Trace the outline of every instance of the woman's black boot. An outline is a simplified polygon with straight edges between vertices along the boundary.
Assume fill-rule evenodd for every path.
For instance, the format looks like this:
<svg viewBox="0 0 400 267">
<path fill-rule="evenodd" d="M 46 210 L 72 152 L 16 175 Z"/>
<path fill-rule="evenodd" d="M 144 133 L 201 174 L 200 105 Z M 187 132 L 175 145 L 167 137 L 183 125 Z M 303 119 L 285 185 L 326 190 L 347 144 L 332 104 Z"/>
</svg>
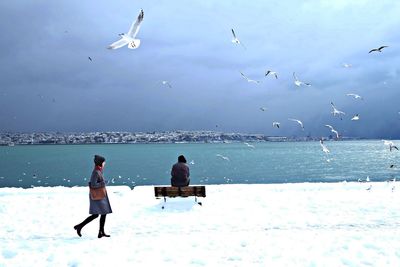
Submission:
<svg viewBox="0 0 400 267">
<path fill-rule="evenodd" d="M 78 236 L 81 237 L 82 235 L 81 234 L 81 230 L 82 228 L 79 223 L 78 225 L 74 226 L 74 228 L 77 232 Z"/>
<path fill-rule="evenodd" d="M 98 238 L 105 237 L 109 237 L 111 236 L 106 234 L 105 235 L 104 230 L 99 230 L 98 237 Z"/>
<path fill-rule="evenodd" d="M 110 235 L 105 234 L 104 229 L 106 217 L 106 215 L 101 215 L 100 220 L 100 227 L 99 231 L 98 238 L 105 237 L 110 237 Z"/>
</svg>

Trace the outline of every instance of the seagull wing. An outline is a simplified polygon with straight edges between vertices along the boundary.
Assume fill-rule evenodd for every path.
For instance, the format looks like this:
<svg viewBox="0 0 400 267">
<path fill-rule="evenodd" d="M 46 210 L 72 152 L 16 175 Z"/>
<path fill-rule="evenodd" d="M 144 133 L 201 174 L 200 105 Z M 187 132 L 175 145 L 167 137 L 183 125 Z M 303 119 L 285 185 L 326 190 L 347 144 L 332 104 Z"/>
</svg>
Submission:
<svg viewBox="0 0 400 267">
<path fill-rule="evenodd" d="M 368 52 L 370 53 L 376 51 L 377 51 L 379 50 L 375 48 L 373 49 L 372 49 Z"/>
<path fill-rule="evenodd" d="M 237 39 L 237 38 L 233 29 L 231 29 L 232 33 L 234 38 Z"/>
<path fill-rule="evenodd" d="M 335 129 L 330 125 L 324 125 L 327 127 L 331 129 L 331 130 Z"/>
<path fill-rule="evenodd" d="M 382 46 L 378 48 L 379 51 L 389 46 Z"/>
<path fill-rule="evenodd" d="M 141 9 L 136 21 L 131 25 L 131 27 L 128 32 L 127 35 L 133 38 L 135 38 L 140 28 L 140 25 L 143 20 L 144 16 L 144 14 L 143 9 Z"/>
<path fill-rule="evenodd" d="M 245 80 L 249 81 L 249 78 L 241 72 L 240 73 L 244 79 L 247 79 Z"/>
<path fill-rule="evenodd" d="M 265 76 L 268 76 L 271 72 L 269 69 L 265 74 Z"/>
<path fill-rule="evenodd" d="M 296 81 L 298 81 L 298 79 L 295 74 L 295 72 L 293 72 L 293 76 Z"/>
<path fill-rule="evenodd" d="M 335 133 L 337 138 L 339 139 L 339 135 L 338 131 L 337 131 L 333 129 L 332 128 L 332 132 Z"/>
<path fill-rule="evenodd" d="M 303 127 L 304 129 L 303 124 L 300 120 L 294 119 L 290 119 L 289 117 L 289 120 L 296 122 L 301 125 L 302 129 Z"/>
<path fill-rule="evenodd" d="M 277 80 L 278 78 L 277 73 L 275 71 L 274 75 Z"/>
<path fill-rule="evenodd" d="M 128 44 L 128 42 L 123 39 L 121 39 L 113 43 L 106 48 L 111 49 L 117 49 L 121 47 L 123 47 L 123 46 Z"/>
</svg>

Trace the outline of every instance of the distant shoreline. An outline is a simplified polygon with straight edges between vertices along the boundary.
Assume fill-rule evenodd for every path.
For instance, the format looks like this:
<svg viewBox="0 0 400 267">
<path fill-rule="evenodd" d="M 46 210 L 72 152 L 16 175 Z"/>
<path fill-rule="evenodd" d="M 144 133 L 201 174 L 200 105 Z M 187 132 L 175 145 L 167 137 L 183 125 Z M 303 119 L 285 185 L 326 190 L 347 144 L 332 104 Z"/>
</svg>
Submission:
<svg viewBox="0 0 400 267">
<path fill-rule="evenodd" d="M 4 146 L 25 145 L 60 145 L 83 144 L 168 144 L 191 143 L 228 143 L 251 142 L 288 142 L 311 141 L 317 141 L 322 138 L 325 140 L 337 140 L 331 135 L 324 137 L 319 136 L 317 137 L 308 136 L 304 137 L 293 136 L 289 137 L 283 136 L 269 136 L 262 134 L 228 133 L 209 131 L 168 131 L 164 132 L 99 132 L 77 133 L 44 132 L 28 133 L 0 133 L 0 145 Z M 341 137 L 337 141 L 354 140 L 366 140 L 358 137 Z"/>
<path fill-rule="evenodd" d="M 4 144 L 0 144 L 0 146 L 6 147 L 21 146 L 47 146 L 45 145 L 54 146 L 77 145 L 75 146 L 84 145 L 135 145 L 158 144 L 215 144 L 236 144 L 245 142 L 256 143 L 277 143 L 310 142 L 319 142 L 320 139 L 298 140 L 293 139 L 289 139 L 284 141 L 264 141 L 266 140 L 261 141 L 247 140 L 240 141 L 218 142 L 219 141 L 201 142 L 190 141 L 186 142 L 141 142 L 119 143 L 110 143 L 106 142 L 102 143 L 24 143 Z M 371 139 L 353 138 L 348 139 L 341 139 L 337 140 L 331 139 L 323 139 L 326 141 L 342 142 L 351 141 L 378 141 L 381 139 Z"/>
</svg>

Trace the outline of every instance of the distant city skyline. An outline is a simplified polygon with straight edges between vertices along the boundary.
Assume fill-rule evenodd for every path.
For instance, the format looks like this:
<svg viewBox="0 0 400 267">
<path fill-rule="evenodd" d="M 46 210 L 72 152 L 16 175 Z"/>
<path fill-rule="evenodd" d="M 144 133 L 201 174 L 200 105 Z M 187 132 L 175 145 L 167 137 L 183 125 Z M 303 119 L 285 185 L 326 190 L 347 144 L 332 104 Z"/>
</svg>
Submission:
<svg viewBox="0 0 400 267">
<path fill-rule="evenodd" d="M 191 1 L 97 1 L 93 3 L 77 1 L 7 1 L 0 2 L 0 27 L 2 34 L 0 45 L 0 132 L 51 132 L 138 131 L 205 130 L 228 132 L 257 133 L 273 136 L 328 136 L 332 133 L 325 125 L 330 124 L 343 136 L 354 137 L 400 139 L 400 80 L 400 42 L 399 26 L 400 2 L 396 1 L 296 1 Z M 133 50 L 124 47 L 117 50 L 107 50 L 107 46 L 116 41 L 119 33 L 127 32 L 142 7 L 144 11 L 144 19 L 137 37 L 141 40 L 140 48 Z M 340 110 L 347 113 L 341 117 L 332 115 L 331 101 Z M 312 85 L 296 87 L 293 76 L 294 71 L 299 79 Z M 244 47 L 232 42 L 232 28 Z M 264 77 L 267 70 L 277 71 L 278 80 L 272 75 Z M 304 132 L 297 123 L 288 118 L 300 119 L 304 124 Z M 389 46 L 380 52 L 368 52 L 383 45 Z M 261 82 L 257 84 L 245 80 L 241 73 L 247 77 Z M 353 98 L 349 93 L 359 94 L 363 99 Z M 275 121 L 281 123 L 279 129 L 271 124 Z M 350 121 L 357 113 L 360 120 Z"/>
</svg>

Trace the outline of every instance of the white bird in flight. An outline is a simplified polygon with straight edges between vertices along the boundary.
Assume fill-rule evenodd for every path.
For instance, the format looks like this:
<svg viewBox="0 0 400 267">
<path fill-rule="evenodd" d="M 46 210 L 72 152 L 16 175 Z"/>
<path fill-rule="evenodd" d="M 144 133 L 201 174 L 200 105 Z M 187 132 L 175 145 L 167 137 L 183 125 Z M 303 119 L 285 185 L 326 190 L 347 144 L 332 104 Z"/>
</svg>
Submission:
<svg viewBox="0 0 400 267">
<path fill-rule="evenodd" d="M 320 141 L 320 145 L 322 149 L 322 151 L 326 154 L 330 153 L 329 149 L 324 145 L 322 139 Z"/>
<path fill-rule="evenodd" d="M 272 126 L 273 124 L 273 128 L 274 127 L 280 128 L 280 123 L 278 122 L 273 122 Z"/>
<path fill-rule="evenodd" d="M 227 157 L 220 154 L 216 154 L 217 157 L 219 157 L 224 160 L 229 161 L 231 160 Z"/>
<path fill-rule="evenodd" d="M 246 48 L 237 37 L 233 29 L 231 29 L 233 37 L 232 42 L 233 43 L 234 43 L 241 45 L 245 50 Z"/>
<path fill-rule="evenodd" d="M 360 119 L 359 114 L 356 114 L 356 116 L 355 114 L 351 120 L 354 121 L 358 121 Z"/>
<path fill-rule="evenodd" d="M 276 79 L 278 79 L 277 72 L 269 70 L 267 70 L 265 74 L 265 76 L 268 76 L 269 74 L 274 75 Z"/>
<path fill-rule="evenodd" d="M 331 132 L 332 132 L 336 134 L 336 138 L 339 139 L 339 135 L 338 131 L 334 129 L 331 125 L 324 125 L 329 128 L 330 128 Z"/>
<path fill-rule="evenodd" d="M 309 83 L 303 82 L 298 79 L 295 73 L 296 72 L 293 72 L 294 82 L 296 86 L 300 87 L 302 85 L 311 86 L 311 84 Z"/>
<path fill-rule="evenodd" d="M 133 49 L 137 49 L 140 45 L 140 39 L 136 39 L 136 35 L 137 35 L 140 28 L 140 25 L 143 20 L 144 14 L 143 9 L 141 9 L 137 19 L 131 26 L 127 34 L 123 33 L 122 33 L 118 35 L 122 38 L 121 39 L 111 44 L 108 48 L 109 49 L 117 49 L 122 47 L 128 44 L 128 48 Z"/>
<path fill-rule="evenodd" d="M 290 120 L 298 123 L 301 127 L 304 132 L 304 126 L 302 122 L 302 121 L 295 119 L 290 118 L 287 120 Z"/>
<path fill-rule="evenodd" d="M 345 68 L 351 68 L 352 66 L 353 65 L 348 63 L 344 63 L 341 65 Z"/>
<path fill-rule="evenodd" d="M 241 72 L 239 73 L 241 74 L 243 78 L 247 80 L 247 82 L 252 83 L 260 84 L 259 83 L 261 82 L 256 80 L 250 79 L 245 75 Z"/>
<path fill-rule="evenodd" d="M 172 87 L 169 81 L 164 80 L 163 79 L 162 84 L 168 86 L 169 88 L 173 88 Z"/>
<path fill-rule="evenodd" d="M 371 49 L 369 52 L 369 53 L 374 52 L 382 52 L 382 48 L 383 49 L 387 47 L 389 46 L 380 46 L 382 47 Z"/>
<path fill-rule="evenodd" d="M 382 140 L 384 143 L 384 145 L 388 145 L 389 146 L 389 150 L 392 151 L 394 149 L 399 150 L 397 146 L 391 141 L 386 140 Z"/>
<path fill-rule="evenodd" d="M 332 101 L 331 103 L 331 107 L 332 105 L 333 111 L 331 112 L 333 115 L 334 116 L 339 115 L 342 120 L 341 115 L 345 115 L 345 114 L 344 112 L 337 109 L 333 103 Z"/>
<path fill-rule="evenodd" d="M 251 148 L 253 148 L 254 150 L 255 146 L 250 144 L 246 142 L 243 143 L 248 147 Z"/>
<path fill-rule="evenodd" d="M 264 112 L 265 111 L 268 109 L 265 107 L 260 107 L 260 110 Z"/>
<path fill-rule="evenodd" d="M 363 100 L 363 99 L 360 95 L 352 93 L 349 93 L 345 95 L 348 96 L 354 97 L 354 99 L 358 99 Z"/>
</svg>

